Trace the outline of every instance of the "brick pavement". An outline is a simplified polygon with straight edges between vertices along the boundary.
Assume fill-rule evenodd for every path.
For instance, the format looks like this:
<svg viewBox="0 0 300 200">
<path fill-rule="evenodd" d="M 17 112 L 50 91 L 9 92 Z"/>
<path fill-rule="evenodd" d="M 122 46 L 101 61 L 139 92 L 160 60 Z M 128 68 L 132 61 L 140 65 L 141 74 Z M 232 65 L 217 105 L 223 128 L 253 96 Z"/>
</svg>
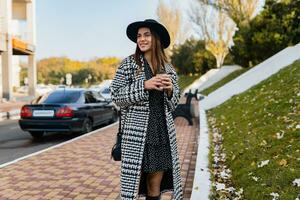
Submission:
<svg viewBox="0 0 300 200">
<path fill-rule="evenodd" d="M 53 149 L 44 152 L 0 169 L 0 200 L 12 200 L 16 199 L 23 200 L 32 200 L 49 199 L 57 200 L 61 199 L 65 200 L 94 199 L 118 199 L 119 195 L 119 181 L 120 163 L 110 159 L 110 151 L 115 139 L 115 134 L 119 125 L 116 125 L 109 128 L 98 131 L 95 133 Z M 178 145 L 185 200 L 190 198 L 194 174 L 197 148 L 198 120 L 194 119 L 194 126 L 188 126 L 188 123 L 182 118 L 177 118 L 175 122 L 177 133 Z M 164 193 L 162 197 L 163 200 L 171 199 L 171 193 Z"/>
</svg>

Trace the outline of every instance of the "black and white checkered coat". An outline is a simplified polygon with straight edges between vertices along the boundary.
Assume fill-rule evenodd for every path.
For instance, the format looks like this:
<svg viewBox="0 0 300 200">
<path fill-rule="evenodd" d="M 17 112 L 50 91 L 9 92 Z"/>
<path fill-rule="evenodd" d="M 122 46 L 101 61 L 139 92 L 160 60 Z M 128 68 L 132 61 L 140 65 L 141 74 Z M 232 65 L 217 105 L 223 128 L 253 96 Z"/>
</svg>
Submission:
<svg viewBox="0 0 300 200">
<path fill-rule="evenodd" d="M 147 126 L 149 115 L 149 92 L 144 90 L 145 73 L 143 68 L 138 71 L 138 66 L 134 59 L 133 55 L 131 55 L 122 61 L 122 62 L 118 69 L 111 85 L 111 93 L 113 102 L 119 106 L 120 106 L 122 114 L 122 143 L 121 180 L 121 191 L 120 193 L 121 199 L 129 199 L 127 200 L 137 199 L 138 195 L 139 183 L 141 174 L 141 170 Z M 165 95 L 165 111 L 171 151 L 173 168 L 173 180 L 174 188 L 173 199 L 178 200 L 183 199 L 183 194 L 181 182 L 179 158 L 177 146 L 175 128 L 171 112 L 174 110 L 178 103 L 180 94 L 177 80 L 178 80 L 176 73 L 171 64 L 166 64 L 165 69 L 167 73 L 171 75 L 173 86 L 173 96 L 169 99 Z"/>
</svg>

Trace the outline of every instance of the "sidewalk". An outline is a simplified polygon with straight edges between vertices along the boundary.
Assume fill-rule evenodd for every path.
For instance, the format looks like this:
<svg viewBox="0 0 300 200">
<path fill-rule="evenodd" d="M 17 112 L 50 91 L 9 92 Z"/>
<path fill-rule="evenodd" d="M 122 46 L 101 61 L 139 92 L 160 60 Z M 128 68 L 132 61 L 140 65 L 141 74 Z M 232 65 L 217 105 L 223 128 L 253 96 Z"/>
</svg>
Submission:
<svg viewBox="0 0 300 200">
<path fill-rule="evenodd" d="M 2 102 L 0 98 L 0 121 L 3 120 L 11 118 L 14 118 L 19 116 L 21 108 L 24 104 L 28 104 L 32 98 L 33 97 L 27 96 L 16 96 L 14 101 L 12 101 Z"/>
<path fill-rule="evenodd" d="M 115 135 L 119 125 L 115 125 L 98 131 L 95 131 L 91 134 L 60 146 L 46 151 L 2 168 L 0 168 L 0 199 L 11 200 L 15 199 L 26 200 L 55 199 L 55 200 L 62 199 L 66 200 L 77 199 L 91 200 L 92 199 L 118 199 L 119 195 L 119 182 L 120 162 L 116 162 L 110 159 L 110 154 L 111 148 L 115 140 Z M 187 121 L 182 118 L 177 118 L 175 122 L 177 133 L 178 145 L 184 193 L 184 199 L 190 199 L 193 181 L 197 148 L 197 136 L 199 132 L 199 128 L 198 119 L 194 119 L 194 125 L 189 127 Z M 171 199 L 170 193 L 166 193 L 162 195 L 162 200 Z"/>
<path fill-rule="evenodd" d="M 4 103 L 0 103 L 0 112 L 8 112 L 14 110 L 21 109 L 22 106 L 28 102 L 6 102 Z"/>
<path fill-rule="evenodd" d="M 19 117 L 21 108 L 23 105 L 27 103 L 28 102 L 6 102 L 4 103 L 0 103 L 0 121 L 3 120 L 10 119 L 14 119 Z"/>
</svg>

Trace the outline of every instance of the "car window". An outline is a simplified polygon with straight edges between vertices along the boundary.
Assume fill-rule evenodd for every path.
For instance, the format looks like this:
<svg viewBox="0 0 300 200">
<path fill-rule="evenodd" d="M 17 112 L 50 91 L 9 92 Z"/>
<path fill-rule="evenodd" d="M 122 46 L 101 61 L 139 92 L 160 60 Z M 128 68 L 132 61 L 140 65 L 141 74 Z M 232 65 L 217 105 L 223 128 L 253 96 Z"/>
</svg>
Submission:
<svg viewBox="0 0 300 200">
<path fill-rule="evenodd" d="M 94 99 L 95 97 L 97 101 L 105 101 L 105 96 L 104 98 L 100 92 L 93 91 L 92 93 L 94 97 Z"/>
<path fill-rule="evenodd" d="M 85 103 L 96 103 L 97 101 L 97 100 L 93 95 L 91 92 L 86 92 L 85 95 Z"/>
<path fill-rule="evenodd" d="M 39 103 L 76 103 L 80 97 L 81 93 L 80 91 L 67 91 L 64 90 L 60 91 L 56 91 L 44 96 L 40 99 Z"/>
</svg>

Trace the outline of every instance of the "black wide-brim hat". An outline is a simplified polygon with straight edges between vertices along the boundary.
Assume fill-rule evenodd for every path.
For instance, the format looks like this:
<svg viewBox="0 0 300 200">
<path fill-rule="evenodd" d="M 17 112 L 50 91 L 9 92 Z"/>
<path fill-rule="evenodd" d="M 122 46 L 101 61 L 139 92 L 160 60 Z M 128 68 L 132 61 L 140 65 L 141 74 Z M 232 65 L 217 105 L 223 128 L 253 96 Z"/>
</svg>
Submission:
<svg viewBox="0 0 300 200">
<path fill-rule="evenodd" d="M 136 43 L 137 41 L 137 37 L 138 29 L 142 27 L 146 27 L 151 29 L 151 30 L 156 32 L 159 35 L 161 43 L 163 47 L 163 48 L 167 48 L 170 44 L 170 36 L 167 30 L 163 25 L 159 23 L 155 20 L 151 19 L 145 19 L 147 20 L 134 22 L 128 25 L 126 32 L 127 35 L 130 40 Z"/>
</svg>

